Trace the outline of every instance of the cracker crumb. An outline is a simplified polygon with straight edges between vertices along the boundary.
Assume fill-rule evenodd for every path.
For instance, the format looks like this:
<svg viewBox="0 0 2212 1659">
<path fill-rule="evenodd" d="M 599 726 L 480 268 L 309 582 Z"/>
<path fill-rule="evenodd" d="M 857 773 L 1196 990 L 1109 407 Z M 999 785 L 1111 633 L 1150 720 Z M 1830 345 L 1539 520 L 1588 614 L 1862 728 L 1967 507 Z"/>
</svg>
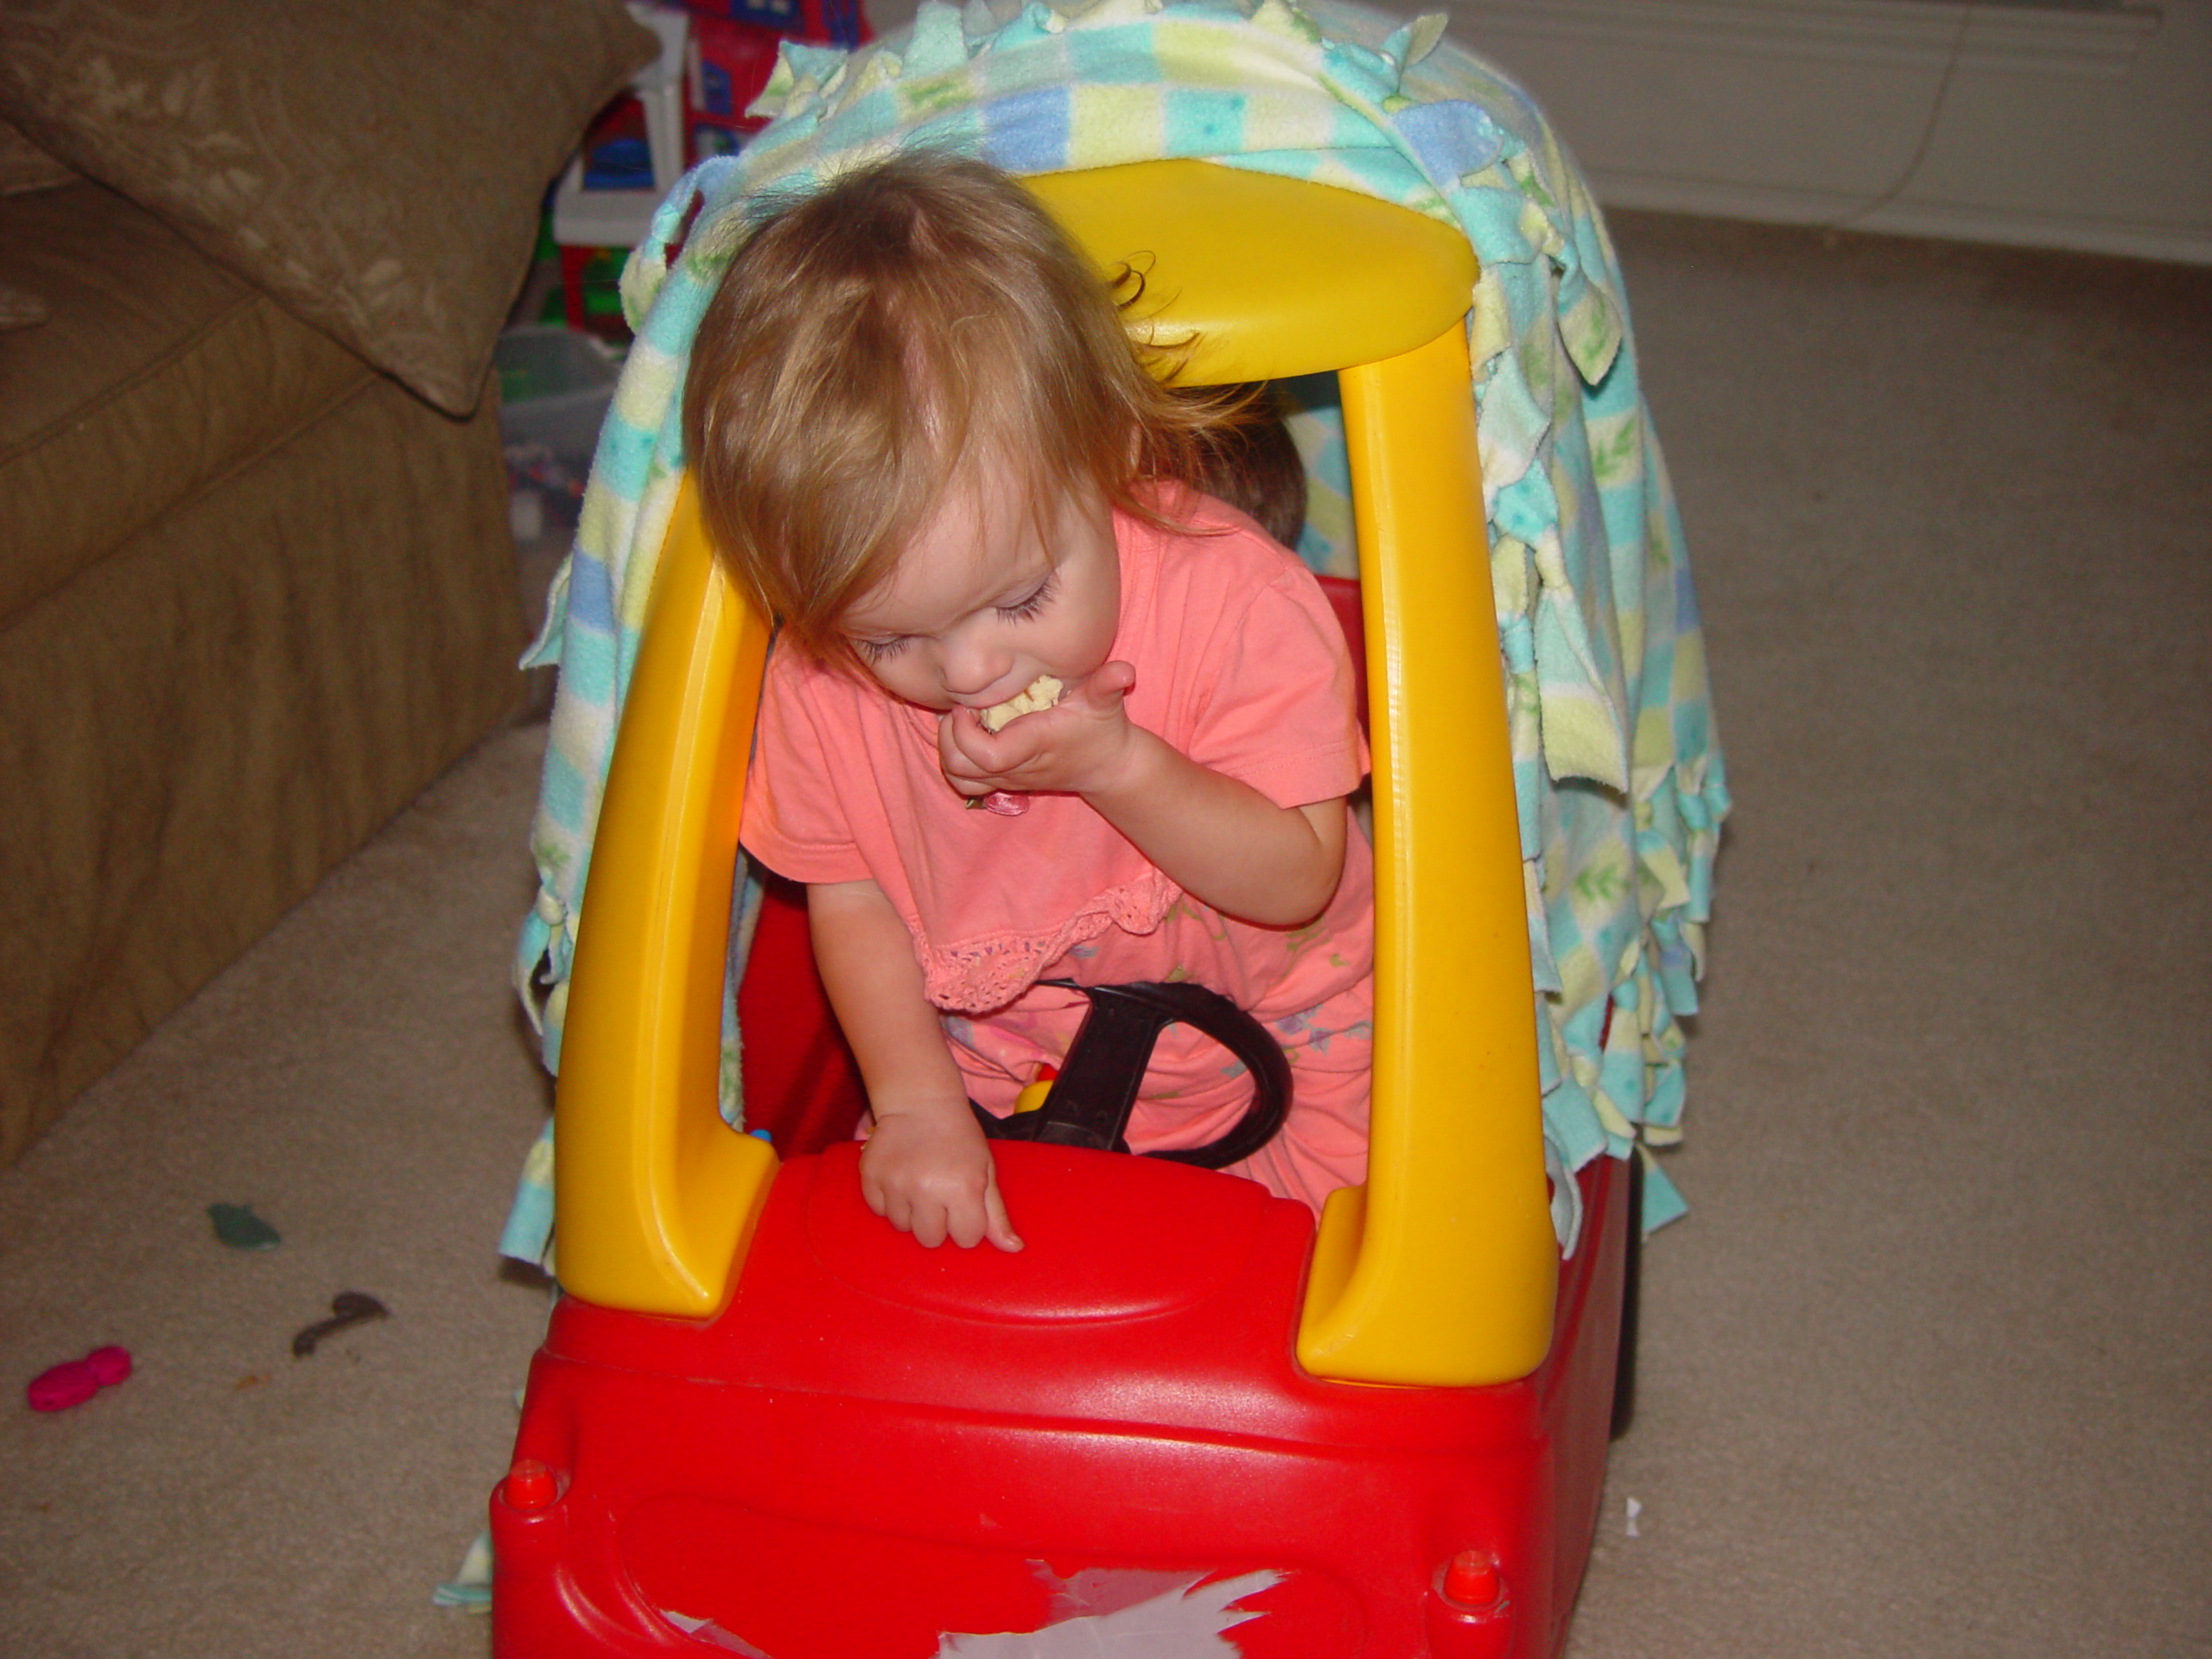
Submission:
<svg viewBox="0 0 2212 1659">
<path fill-rule="evenodd" d="M 1020 715 L 1051 708 L 1059 700 L 1065 689 L 1062 681 L 1048 674 L 1040 676 L 1021 692 L 1010 700 L 982 711 L 978 717 L 987 731 L 995 734 Z"/>
</svg>

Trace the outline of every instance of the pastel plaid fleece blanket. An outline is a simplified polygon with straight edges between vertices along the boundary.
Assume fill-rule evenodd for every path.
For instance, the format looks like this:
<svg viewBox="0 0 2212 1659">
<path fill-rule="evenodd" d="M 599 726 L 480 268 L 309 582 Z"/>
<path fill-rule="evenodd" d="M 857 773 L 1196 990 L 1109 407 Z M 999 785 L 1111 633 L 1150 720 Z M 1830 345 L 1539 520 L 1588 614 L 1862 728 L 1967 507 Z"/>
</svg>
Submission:
<svg viewBox="0 0 2212 1659">
<path fill-rule="evenodd" d="M 698 167 L 671 192 L 621 279 L 625 308 L 637 335 L 597 449 L 575 546 L 530 664 L 562 667 L 532 847 L 542 887 L 518 944 L 515 981 L 556 1069 L 568 981 L 601 797 L 659 549 L 683 469 L 679 395 L 693 331 L 728 255 L 761 206 L 900 147 L 950 148 L 1025 175 L 1165 157 L 1198 157 L 1361 191 L 1459 226 L 1480 261 L 1469 326 L 1539 1011 L 1545 1138 L 1555 1168 L 1677 1140 L 1683 1101 L 1681 1016 L 1694 1010 L 1714 853 L 1728 798 L 1710 719 L 1699 619 L 1673 496 L 1641 395 L 1618 271 L 1596 207 L 1567 154 L 1525 93 L 1444 36 L 1440 16 L 1406 23 L 1335 0 L 1065 0 L 1057 3 L 923 3 L 911 31 L 855 52 L 790 44 L 755 111 L 775 118 L 741 154 Z M 1292 420 L 1316 478 L 1302 555 L 1322 571 L 1353 569 L 1339 423 L 1325 394 Z M 533 1150 L 503 1249 L 541 1260 L 550 1224 L 550 1138 Z M 734 1016 L 725 1015 L 725 1114 L 739 1123 Z M 1651 1167 L 1646 1225 L 1671 1218 L 1681 1201 Z M 743 903 L 732 931 L 741 962 Z"/>
</svg>

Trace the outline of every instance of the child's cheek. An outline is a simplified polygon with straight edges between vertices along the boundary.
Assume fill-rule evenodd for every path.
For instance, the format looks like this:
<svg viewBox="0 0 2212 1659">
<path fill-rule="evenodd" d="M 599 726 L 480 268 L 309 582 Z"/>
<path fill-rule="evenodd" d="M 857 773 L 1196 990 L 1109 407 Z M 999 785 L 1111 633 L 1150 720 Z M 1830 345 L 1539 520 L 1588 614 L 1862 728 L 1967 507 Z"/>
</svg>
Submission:
<svg viewBox="0 0 2212 1659">
<path fill-rule="evenodd" d="M 1091 629 L 1084 641 L 1082 677 L 1087 678 L 1113 658 L 1118 630 L 1118 618 L 1108 615 Z"/>
<path fill-rule="evenodd" d="M 911 648 L 896 657 L 868 666 L 871 677 L 891 695 L 928 709 L 942 711 L 954 705 L 945 695 L 935 669 Z"/>
</svg>

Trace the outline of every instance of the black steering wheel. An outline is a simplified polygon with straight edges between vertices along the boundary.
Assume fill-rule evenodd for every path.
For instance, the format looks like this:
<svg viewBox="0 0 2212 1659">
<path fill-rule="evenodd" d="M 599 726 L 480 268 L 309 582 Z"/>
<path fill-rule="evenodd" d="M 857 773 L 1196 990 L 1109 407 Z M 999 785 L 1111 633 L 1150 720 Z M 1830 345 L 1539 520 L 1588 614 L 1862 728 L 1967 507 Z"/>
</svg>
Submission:
<svg viewBox="0 0 2212 1659">
<path fill-rule="evenodd" d="M 1090 1005 L 1041 1108 L 1001 1118 L 970 1103 L 987 1136 L 1127 1153 L 1126 1128 L 1160 1033 L 1170 1024 L 1185 1023 L 1217 1041 L 1244 1065 L 1255 1086 L 1253 1099 L 1238 1122 L 1219 1139 L 1198 1147 L 1153 1151 L 1142 1155 L 1217 1170 L 1249 1157 L 1275 1137 L 1287 1116 L 1291 1097 L 1290 1066 L 1281 1047 L 1256 1020 L 1226 997 L 1195 983 L 1155 982 L 1089 987 L 1056 979 L 1044 983 L 1080 991 Z"/>
</svg>

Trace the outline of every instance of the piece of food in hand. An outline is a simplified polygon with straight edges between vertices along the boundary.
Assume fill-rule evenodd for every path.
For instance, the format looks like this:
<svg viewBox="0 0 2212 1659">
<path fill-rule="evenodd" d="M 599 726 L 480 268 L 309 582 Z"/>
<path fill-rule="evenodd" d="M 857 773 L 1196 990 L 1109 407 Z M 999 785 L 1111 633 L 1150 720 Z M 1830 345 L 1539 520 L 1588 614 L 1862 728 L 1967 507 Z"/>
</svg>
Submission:
<svg viewBox="0 0 2212 1659">
<path fill-rule="evenodd" d="M 1059 700 L 1065 689 L 1062 682 L 1054 676 L 1042 674 L 1027 688 L 1010 700 L 981 711 L 979 718 L 987 731 L 995 734 L 1014 720 L 1023 715 L 1052 708 Z"/>
</svg>

